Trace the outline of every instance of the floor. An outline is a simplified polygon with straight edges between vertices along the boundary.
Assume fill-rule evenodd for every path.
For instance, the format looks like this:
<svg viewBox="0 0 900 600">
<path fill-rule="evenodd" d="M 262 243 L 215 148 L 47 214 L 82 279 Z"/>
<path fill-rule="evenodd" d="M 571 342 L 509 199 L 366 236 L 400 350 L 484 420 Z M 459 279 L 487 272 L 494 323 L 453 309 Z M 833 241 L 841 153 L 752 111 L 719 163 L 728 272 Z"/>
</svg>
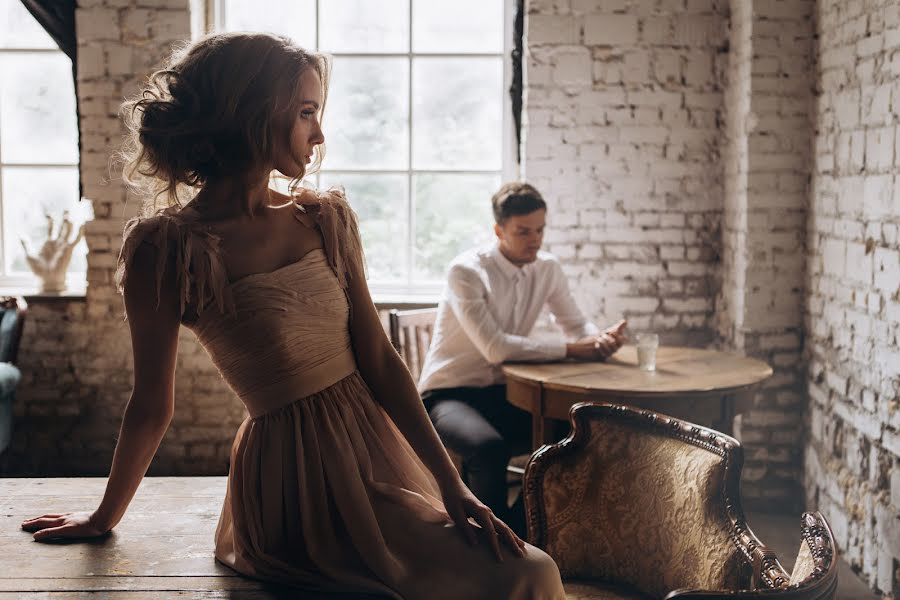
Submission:
<svg viewBox="0 0 900 600">
<path fill-rule="evenodd" d="M 173 598 L 251 600 L 271 600 L 289 597 L 285 592 L 238 576 L 213 560 L 213 535 L 224 492 L 225 478 L 146 478 L 125 517 L 109 538 L 89 543 L 61 544 L 38 544 L 31 541 L 28 533 L 21 531 L 20 524 L 24 518 L 57 511 L 93 509 L 105 486 L 104 478 L 52 479 L 0 479 L 0 600 L 48 598 L 57 599 L 161 600 Z M 747 518 L 757 535 L 776 550 L 786 568 L 791 567 L 799 542 L 799 518 L 754 514 Z M 838 598 L 842 600 L 867 600 L 876 598 L 846 565 L 841 565 Z M 303 598 L 315 598 L 304 593 Z"/>
</svg>

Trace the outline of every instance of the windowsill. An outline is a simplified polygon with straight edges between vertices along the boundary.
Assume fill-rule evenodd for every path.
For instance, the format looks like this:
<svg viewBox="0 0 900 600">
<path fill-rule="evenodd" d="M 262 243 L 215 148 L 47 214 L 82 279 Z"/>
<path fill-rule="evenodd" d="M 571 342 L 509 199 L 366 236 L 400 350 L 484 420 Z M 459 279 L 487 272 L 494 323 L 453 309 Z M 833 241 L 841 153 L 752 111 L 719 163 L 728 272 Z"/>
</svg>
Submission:
<svg viewBox="0 0 900 600">
<path fill-rule="evenodd" d="M 371 296 L 377 308 L 381 309 L 390 308 L 412 309 L 437 306 L 443 292 L 443 283 L 422 283 L 409 286 L 369 281 L 369 287 Z"/>
<path fill-rule="evenodd" d="M 81 302 L 86 301 L 86 294 L 84 291 L 80 292 L 69 290 L 58 294 L 48 294 L 35 291 L 34 293 L 28 293 L 8 294 L 22 296 L 28 304 L 55 302 Z"/>
<path fill-rule="evenodd" d="M 440 299 L 440 292 L 430 290 L 410 292 L 395 290 L 372 290 L 372 298 L 377 308 L 382 309 L 395 308 L 406 309 L 421 308 L 437 306 Z M 0 284 L 0 296 L 23 296 L 27 302 L 35 301 L 44 302 L 56 300 L 63 301 L 84 300 L 86 296 L 86 281 L 79 284 L 74 282 L 68 286 L 66 291 L 56 294 L 40 293 L 38 284 L 24 285 L 6 285 Z"/>
<path fill-rule="evenodd" d="M 392 308 L 403 309 L 424 308 L 437 306 L 441 295 L 434 293 L 415 293 L 415 294 L 395 292 L 372 292 L 372 299 L 377 309 L 388 309 Z"/>
<path fill-rule="evenodd" d="M 85 299 L 87 284 L 83 279 L 78 279 L 67 282 L 67 288 L 64 292 L 58 293 L 44 293 L 40 291 L 40 283 L 33 281 L 8 281 L 0 282 L 0 296 L 23 296 L 28 303 L 33 300 L 42 302 L 50 300 L 58 300 L 62 301 L 81 300 Z"/>
<path fill-rule="evenodd" d="M 423 308 L 437 306 L 439 299 L 439 294 L 430 295 L 418 294 L 414 295 L 394 293 L 384 293 L 382 294 L 373 294 L 373 301 L 378 309 L 389 309 L 393 308 L 404 309 Z M 54 294 L 40 293 L 37 287 L 24 288 L 18 287 L 12 288 L 0 287 L 0 296 L 22 296 L 28 303 L 37 302 L 45 303 L 52 301 L 82 301 L 86 299 L 86 289 L 67 289 L 64 293 Z"/>
</svg>

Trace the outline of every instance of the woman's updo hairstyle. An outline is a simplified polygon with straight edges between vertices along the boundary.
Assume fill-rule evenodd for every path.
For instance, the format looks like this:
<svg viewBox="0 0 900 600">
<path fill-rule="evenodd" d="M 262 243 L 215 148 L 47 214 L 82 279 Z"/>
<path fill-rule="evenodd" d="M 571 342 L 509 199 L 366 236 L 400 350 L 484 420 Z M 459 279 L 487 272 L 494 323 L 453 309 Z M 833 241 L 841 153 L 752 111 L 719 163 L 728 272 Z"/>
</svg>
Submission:
<svg viewBox="0 0 900 600">
<path fill-rule="evenodd" d="M 262 33 L 225 33 L 209 35 L 176 52 L 165 67 L 151 75 L 140 96 L 123 104 L 123 116 L 130 133 L 124 154 L 126 182 L 152 195 L 154 206 L 159 196 L 166 196 L 168 205 L 181 206 L 179 194 L 192 196 L 196 189 L 210 179 L 225 176 L 257 176 L 261 167 L 274 164 L 275 153 L 287 150 L 299 100 L 297 96 L 299 78 L 306 69 L 314 68 L 322 81 L 324 99 L 328 85 L 329 65 L 325 56 L 302 49 L 285 37 Z M 310 171 L 318 169 L 325 150 L 320 146 L 315 149 Z"/>
</svg>

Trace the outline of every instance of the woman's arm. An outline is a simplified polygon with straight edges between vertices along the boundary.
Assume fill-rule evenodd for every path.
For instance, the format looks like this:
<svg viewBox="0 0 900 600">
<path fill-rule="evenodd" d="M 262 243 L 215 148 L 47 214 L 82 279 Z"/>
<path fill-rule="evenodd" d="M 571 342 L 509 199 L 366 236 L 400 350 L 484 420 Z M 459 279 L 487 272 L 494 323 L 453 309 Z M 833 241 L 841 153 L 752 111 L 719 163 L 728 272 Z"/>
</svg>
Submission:
<svg viewBox="0 0 900 600">
<path fill-rule="evenodd" d="M 91 513 L 66 513 L 46 515 L 22 522 L 23 529 L 34 532 L 34 539 L 39 541 L 67 537 L 91 537 L 104 534 L 118 524 L 135 493 L 170 423 L 174 408 L 174 377 L 180 319 L 180 307 L 173 269 L 167 267 L 157 298 L 156 275 L 156 248 L 144 242 L 135 252 L 125 284 L 124 297 L 131 333 L 134 361 L 134 387 L 125 411 L 105 493 L 99 507 Z"/>
<path fill-rule="evenodd" d="M 441 486 L 458 479 L 459 475 L 430 421 L 410 373 L 386 335 L 368 291 L 364 278 L 354 273 L 349 282 L 349 294 L 353 309 L 351 327 L 352 344 L 359 370 L 377 400 L 384 408 Z"/>
<path fill-rule="evenodd" d="M 498 559 L 502 560 L 500 549 L 501 541 L 521 556 L 524 552 L 524 543 L 465 486 L 437 434 L 426 412 L 411 375 L 387 337 L 372 300 L 363 274 L 357 263 L 350 276 L 348 293 L 353 308 L 351 326 L 352 344 L 359 370 L 377 400 L 400 430 L 423 462 L 430 469 L 438 484 L 448 513 L 470 542 L 477 543 L 477 537 L 467 518 L 472 517 L 485 533 Z"/>
</svg>

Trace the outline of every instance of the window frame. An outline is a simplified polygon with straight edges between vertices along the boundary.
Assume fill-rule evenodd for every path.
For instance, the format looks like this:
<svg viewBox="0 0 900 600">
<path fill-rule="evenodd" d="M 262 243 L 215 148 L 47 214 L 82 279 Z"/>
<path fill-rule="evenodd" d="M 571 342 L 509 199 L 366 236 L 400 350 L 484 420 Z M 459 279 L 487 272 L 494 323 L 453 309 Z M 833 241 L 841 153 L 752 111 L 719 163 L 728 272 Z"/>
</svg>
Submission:
<svg viewBox="0 0 900 600">
<path fill-rule="evenodd" d="M 414 280 L 415 236 L 415 198 L 414 179 L 417 174 L 499 175 L 501 182 L 517 179 L 521 170 L 516 158 L 516 139 L 510 92 L 513 74 L 512 54 L 516 0 L 503 0 L 503 46 L 500 53 L 464 53 L 460 52 L 432 53 L 414 52 L 412 48 L 413 8 L 414 0 L 408 0 L 409 20 L 409 46 L 406 52 L 327 52 L 333 58 L 405 58 L 409 65 L 406 89 L 409 104 L 407 140 L 409 151 L 405 169 L 331 169 L 323 168 L 320 173 L 330 176 L 380 174 L 407 177 L 406 219 L 407 223 L 406 257 L 407 273 L 404 282 L 369 280 L 370 292 L 380 302 L 410 302 L 431 303 L 436 302 L 444 285 L 444 280 Z M 503 139 L 501 145 L 501 168 L 482 170 L 458 169 L 414 169 L 412 149 L 413 129 L 413 64 L 416 57 L 461 59 L 502 58 L 502 85 L 500 90 L 502 111 L 501 132 Z M 225 0 L 209 0 L 197 11 L 205 17 L 205 32 L 224 31 L 225 17 Z M 323 0 L 315 0 L 315 42 L 318 49 L 320 37 L 320 7 Z M 495 190 L 485 190 L 484 201 L 488 202 Z M 484 223 L 485 228 L 491 228 L 493 223 Z M 314 182 L 320 181 L 316 173 Z"/>
<path fill-rule="evenodd" d="M 35 274 L 8 272 L 6 265 L 6 229 L 3 193 L 3 180 L 4 170 L 8 168 L 36 169 L 51 168 L 73 169 L 80 178 L 79 156 L 74 162 L 68 163 L 53 162 L 29 163 L 5 162 L 2 144 L 0 144 L 0 295 L 39 293 L 41 286 L 40 278 Z M 81 271 L 67 270 L 66 277 L 67 291 L 61 295 L 81 295 L 87 287 L 87 270 Z M 0 55 L 29 54 L 65 54 L 57 47 L 28 47 L 14 46 L 12 47 L 0 47 Z M 77 110 L 72 113 L 77 121 Z M 76 122 L 76 128 L 80 128 L 80 124 Z M 75 91 L 77 105 L 77 89 Z M 79 202 L 85 201 L 82 197 Z"/>
</svg>

